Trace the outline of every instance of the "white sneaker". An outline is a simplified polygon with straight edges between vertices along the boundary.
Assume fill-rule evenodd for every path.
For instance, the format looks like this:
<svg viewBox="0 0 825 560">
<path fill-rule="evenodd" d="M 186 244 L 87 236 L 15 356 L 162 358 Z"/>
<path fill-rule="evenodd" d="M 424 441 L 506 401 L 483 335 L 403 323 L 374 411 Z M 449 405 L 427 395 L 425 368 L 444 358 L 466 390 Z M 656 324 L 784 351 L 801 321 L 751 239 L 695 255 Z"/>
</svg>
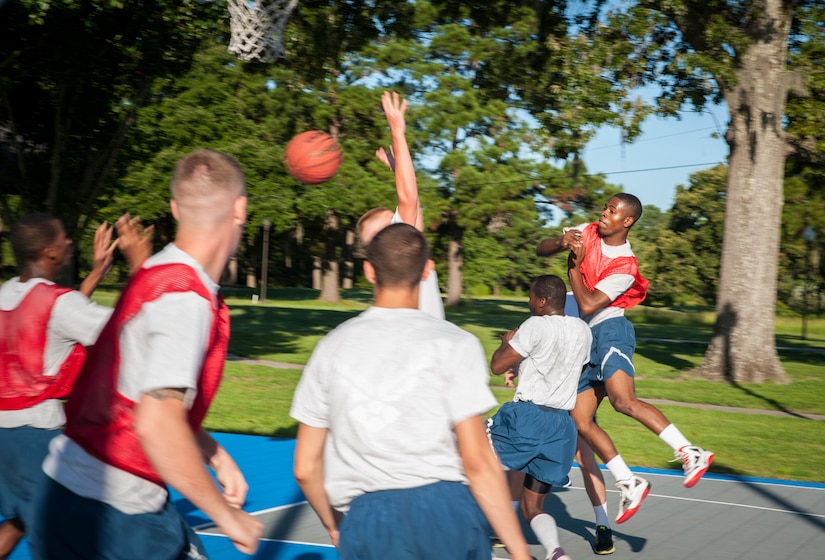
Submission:
<svg viewBox="0 0 825 560">
<path fill-rule="evenodd" d="M 546 560 L 573 560 L 565 552 L 561 547 L 557 547 L 549 556 L 548 555 Z"/>
<path fill-rule="evenodd" d="M 685 446 L 678 451 L 674 452 L 675 460 L 680 460 L 683 464 L 683 470 L 685 474 L 684 486 L 689 488 L 695 485 L 708 469 L 714 458 L 714 454 L 699 447 L 695 446 Z"/>
<path fill-rule="evenodd" d="M 650 482 L 638 476 L 633 475 L 630 479 L 616 482 L 616 486 L 619 490 L 621 494 L 618 514 L 616 519 L 616 523 L 622 523 L 630 519 L 637 511 L 648 494 L 651 488 Z"/>
</svg>

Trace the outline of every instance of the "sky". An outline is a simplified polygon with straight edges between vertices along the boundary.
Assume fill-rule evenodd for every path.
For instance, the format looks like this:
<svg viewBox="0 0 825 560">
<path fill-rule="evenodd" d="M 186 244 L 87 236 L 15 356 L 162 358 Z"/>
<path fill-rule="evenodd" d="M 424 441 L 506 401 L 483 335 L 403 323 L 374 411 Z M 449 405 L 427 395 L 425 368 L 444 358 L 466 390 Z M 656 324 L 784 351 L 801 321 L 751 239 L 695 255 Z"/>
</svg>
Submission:
<svg viewBox="0 0 825 560">
<path fill-rule="evenodd" d="M 724 138 L 728 120 L 728 113 L 725 105 L 708 106 L 703 113 L 685 111 L 680 114 L 681 119 L 650 118 L 643 123 L 641 136 L 631 144 L 622 145 L 620 131 L 615 128 L 602 128 L 586 147 L 582 155 L 589 173 L 603 173 L 609 183 L 621 186 L 623 191 L 638 196 L 643 205 L 655 205 L 665 212 L 673 206 L 677 185 L 688 185 L 690 174 L 712 167 L 717 163 L 725 163 L 729 150 Z"/>
</svg>

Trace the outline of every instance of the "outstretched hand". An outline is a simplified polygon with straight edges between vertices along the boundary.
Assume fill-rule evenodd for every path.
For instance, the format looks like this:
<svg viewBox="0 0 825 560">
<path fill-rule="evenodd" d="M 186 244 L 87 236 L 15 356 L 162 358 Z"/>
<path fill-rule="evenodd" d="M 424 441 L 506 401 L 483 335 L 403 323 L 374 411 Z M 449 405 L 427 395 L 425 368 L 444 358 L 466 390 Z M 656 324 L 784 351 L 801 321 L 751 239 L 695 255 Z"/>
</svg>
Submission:
<svg viewBox="0 0 825 560">
<path fill-rule="evenodd" d="M 114 258 L 114 251 L 118 244 L 118 240 L 112 241 L 112 236 L 113 230 L 108 224 L 104 222 L 97 228 L 94 238 L 94 245 L 93 268 L 99 272 L 101 279 L 111 269 Z"/>
<path fill-rule="evenodd" d="M 382 95 L 382 106 L 386 116 L 390 128 L 393 133 L 405 133 L 406 126 L 405 119 L 405 115 L 408 105 L 406 99 L 401 99 L 397 92 L 392 92 L 384 91 Z"/>
<path fill-rule="evenodd" d="M 120 217 L 116 223 L 120 251 L 124 256 L 130 268 L 132 274 L 139 270 L 142 264 L 152 253 L 152 239 L 154 226 L 143 228 L 141 221 L 139 217 L 132 217 L 127 213 Z"/>
</svg>

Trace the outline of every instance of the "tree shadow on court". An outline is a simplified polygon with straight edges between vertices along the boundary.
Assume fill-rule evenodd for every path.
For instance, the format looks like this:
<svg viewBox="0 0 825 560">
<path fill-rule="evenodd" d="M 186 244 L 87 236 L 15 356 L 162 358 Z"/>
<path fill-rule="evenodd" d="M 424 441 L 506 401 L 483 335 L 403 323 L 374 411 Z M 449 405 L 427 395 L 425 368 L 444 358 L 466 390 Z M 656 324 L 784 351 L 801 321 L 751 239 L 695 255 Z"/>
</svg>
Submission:
<svg viewBox="0 0 825 560">
<path fill-rule="evenodd" d="M 563 500 L 563 495 L 569 492 L 564 488 L 554 488 L 545 501 L 544 511 L 554 517 L 558 527 L 579 536 L 592 547 L 595 540 L 595 523 L 592 521 L 573 518 L 569 514 Z M 647 542 L 647 538 L 629 534 L 619 531 L 615 527 L 611 527 L 614 539 L 620 539 L 628 543 L 632 552 L 639 552 L 643 550 Z M 537 544 L 538 540 L 527 523 L 519 516 L 524 533 L 531 544 Z"/>
<path fill-rule="evenodd" d="M 713 461 L 714 471 L 727 473 L 738 483 L 745 487 L 751 493 L 764 497 L 777 509 L 799 516 L 803 521 L 819 532 L 825 532 L 825 521 L 820 513 L 811 511 L 774 491 L 770 489 L 776 485 L 785 486 L 797 486 L 801 488 L 800 493 L 806 493 L 805 487 L 822 487 L 814 484 L 790 481 L 783 485 L 781 480 L 773 481 L 751 477 L 744 473 L 726 465 L 718 460 Z"/>
</svg>

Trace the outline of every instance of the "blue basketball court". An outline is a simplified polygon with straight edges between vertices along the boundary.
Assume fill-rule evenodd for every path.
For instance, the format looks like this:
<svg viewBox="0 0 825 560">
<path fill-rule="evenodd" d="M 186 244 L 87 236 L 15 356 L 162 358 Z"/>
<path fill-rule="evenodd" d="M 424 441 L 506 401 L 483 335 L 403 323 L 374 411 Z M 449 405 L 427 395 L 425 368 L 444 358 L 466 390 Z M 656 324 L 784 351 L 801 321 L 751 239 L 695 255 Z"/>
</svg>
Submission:
<svg viewBox="0 0 825 560">
<path fill-rule="evenodd" d="M 698 558 L 727 559 L 780 559 L 806 560 L 822 557 L 825 546 L 825 484 L 708 475 L 692 489 L 683 488 L 680 471 L 633 469 L 651 481 L 653 487 L 647 500 L 636 516 L 624 524 L 612 526 L 617 550 L 612 558 L 691 560 Z M 227 538 L 220 534 L 204 515 L 179 495 L 173 494 L 174 505 L 198 531 L 213 560 L 265 559 L 270 560 L 335 560 L 338 556 L 291 474 L 294 440 L 219 433 L 214 436 L 233 456 L 245 474 L 251 490 L 244 510 L 258 516 L 265 523 L 264 537 L 256 554 L 252 557 L 238 552 Z M 586 496 L 578 468 L 573 469 L 570 488 L 555 489 L 547 499 L 546 510 L 557 520 L 562 545 L 574 560 L 596 557 L 590 548 L 594 529 L 592 508 Z M 527 525 L 523 525 L 534 559 L 543 560 L 545 554 Z M 12 556 L 10 560 L 30 560 L 25 540 Z M 608 504 L 611 515 L 615 514 L 618 491 L 608 490 Z M 495 549 L 494 556 L 508 559 L 506 551 Z"/>
</svg>

